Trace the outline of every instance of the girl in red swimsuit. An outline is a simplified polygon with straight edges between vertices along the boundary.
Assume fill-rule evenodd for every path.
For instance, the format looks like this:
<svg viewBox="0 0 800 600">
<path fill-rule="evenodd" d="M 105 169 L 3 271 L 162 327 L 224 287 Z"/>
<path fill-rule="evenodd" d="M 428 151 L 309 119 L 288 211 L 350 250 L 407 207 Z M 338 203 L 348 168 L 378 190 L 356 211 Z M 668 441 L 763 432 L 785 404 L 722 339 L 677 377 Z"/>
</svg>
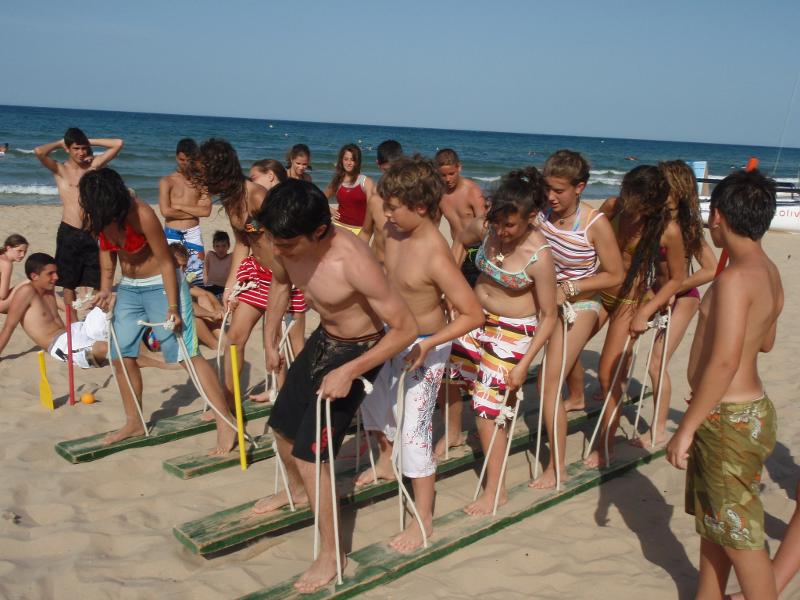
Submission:
<svg viewBox="0 0 800 600">
<path fill-rule="evenodd" d="M 126 425 L 105 437 L 104 442 L 108 444 L 145 433 L 136 407 L 142 396 L 142 379 L 137 360 L 144 327 L 139 321 L 163 322 L 171 320 L 176 324 L 173 331 L 158 326 L 154 328 L 166 362 L 173 363 L 188 358 L 181 355 L 176 335 L 181 336 L 204 390 L 216 409 L 230 421 L 232 417 L 213 369 L 198 351 L 189 291 L 185 279 L 178 280 L 174 263 L 161 225 L 152 208 L 132 195 L 117 172 L 107 167 L 85 173 L 79 183 L 79 202 L 84 215 L 82 229 L 99 240 L 100 288 L 93 304 L 104 310 L 109 310 L 115 268 L 118 261 L 122 273 L 113 309 L 113 322 L 118 343 L 111 346 L 109 357 L 115 370 L 126 417 Z M 235 444 L 236 433 L 217 415 L 217 445 L 213 453 L 222 454 L 229 452 Z M 135 390 L 136 398 L 132 395 L 123 370 L 123 363 Z"/>
<path fill-rule="evenodd" d="M 374 184 L 372 179 L 361 173 L 361 161 L 362 157 L 360 148 L 354 144 L 347 144 L 340 149 L 338 156 L 334 175 L 325 192 L 326 197 L 331 198 L 335 196 L 338 208 L 332 212 L 335 224 L 343 227 L 358 235 L 363 225 L 366 214 L 367 200 L 374 190 Z"/>
</svg>

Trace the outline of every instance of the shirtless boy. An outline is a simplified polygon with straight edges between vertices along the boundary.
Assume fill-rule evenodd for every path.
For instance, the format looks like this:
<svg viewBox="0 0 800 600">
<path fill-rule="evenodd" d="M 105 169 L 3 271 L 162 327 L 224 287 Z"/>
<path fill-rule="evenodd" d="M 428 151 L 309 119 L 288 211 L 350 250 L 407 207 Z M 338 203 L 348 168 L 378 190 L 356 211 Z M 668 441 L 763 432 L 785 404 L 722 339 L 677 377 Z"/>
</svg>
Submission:
<svg viewBox="0 0 800 600">
<path fill-rule="evenodd" d="M 68 355 L 66 329 L 58 311 L 54 291 L 58 278 L 55 258 L 43 253 L 34 253 L 26 259 L 25 270 L 29 281 L 18 286 L 9 308 L 9 312 L 0 332 L 0 354 L 5 349 L 17 325 L 21 324 L 26 334 L 36 345 L 45 350 L 56 360 L 66 362 Z M 84 369 L 105 366 L 108 351 L 105 314 L 98 308 L 94 308 L 87 315 L 85 321 L 72 322 L 72 360 L 74 365 Z M 162 360 L 145 355 L 138 358 L 139 366 L 169 368 Z"/>
<path fill-rule="evenodd" d="M 375 474 L 370 468 L 358 477 L 356 485 L 371 483 L 375 478 L 394 479 L 391 463 L 392 447 L 397 431 L 397 387 L 402 376 L 405 390 L 403 422 L 400 440 L 402 447 L 402 474 L 412 479 L 415 503 L 427 536 L 432 535 L 436 459 L 433 452 L 432 419 L 439 387 L 449 357 L 451 341 L 482 325 L 485 319 L 481 305 L 456 265 L 447 243 L 436 224 L 439 214 L 439 202 L 445 188 L 433 164 L 419 155 L 409 158 L 402 158 L 394 162 L 378 183 L 379 195 L 384 198 L 384 209 L 387 220 L 384 229 L 386 244 L 385 267 L 389 281 L 400 293 L 416 318 L 421 334 L 409 347 L 385 364 L 379 374 L 372 392 L 361 406 L 365 429 L 376 432 L 381 447 Z M 401 552 L 409 552 L 423 545 L 423 537 L 416 519 L 410 519 L 406 528 L 389 543 L 392 548 Z M 448 324 L 441 300 L 443 294 L 459 315 Z"/>
<path fill-rule="evenodd" d="M 89 139 L 79 128 L 69 128 L 62 139 L 36 147 L 34 152 L 39 161 L 53 173 L 62 204 L 62 218 L 57 232 L 55 257 L 59 279 L 59 285 L 63 287 L 65 304 L 70 307 L 75 298 L 75 288 L 86 286 L 96 289 L 99 285 L 99 267 L 97 242 L 82 229 L 82 214 L 78 201 L 78 182 L 87 171 L 99 168 L 107 164 L 119 153 L 123 146 L 122 139 Z M 68 157 L 64 163 L 58 163 L 49 155 L 56 149 L 67 151 Z M 93 156 L 92 145 L 108 148 L 99 156 Z M 71 308 L 73 321 L 77 321 L 77 313 Z"/>
<path fill-rule="evenodd" d="M 190 179 L 192 162 L 198 153 L 198 144 L 192 139 L 186 138 L 179 141 L 176 150 L 176 172 L 161 178 L 159 184 L 159 209 L 165 220 L 165 232 L 168 243 L 179 243 L 189 250 L 189 261 L 186 269 L 187 279 L 192 285 L 204 285 L 204 264 L 205 254 L 199 222 L 199 217 L 209 217 L 211 210 L 211 201 L 209 197 L 201 195 Z"/>
<path fill-rule="evenodd" d="M 384 263 L 384 226 L 386 222 L 383 199 L 375 188 L 367 201 L 367 207 L 364 224 L 359 235 L 368 244 L 372 238 L 371 246 L 379 262 Z M 377 146 L 377 164 L 382 173 L 386 172 L 392 163 L 404 155 L 400 143 L 394 140 L 386 140 Z"/>
<path fill-rule="evenodd" d="M 65 326 L 58 312 L 54 290 L 58 277 L 55 259 L 45 253 L 34 253 L 29 256 L 25 264 L 25 271 L 30 283 L 19 285 L 10 305 L 7 317 L 0 332 L 0 354 L 4 350 L 16 326 L 20 323 L 26 333 L 36 345 L 48 351 L 53 358 L 66 363 L 67 351 Z M 103 365 L 107 354 L 107 343 L 105 339 L 105 319 L 101 311 L 99 319 L 91 311 L 86 322 L 73 323 L 73 347 L 72 360 L 74 365 L 84 368 Z"/>
<path fill-rule="evenodd" d="M 723 598 L 730 569 L 734 568 L 745 598 L 777 598 L 776 585 L 764 538 L 764 512 L 758 493 L 763 465 L 776 443 L 776 413 L 759 376 L 757 364 L 758 354 L 773 349 L 784 296 L 779 271 L 763 250 L 761 240 L 776 211 L 775 184 L 757 171 L 740 171 L 727 176 L 711 193 L 709 227 L 713 243 L 729 253 L 730 264 L 715 280 L 702 300 L 687 373 L 692 393 L 690 403 L 677 431 L 667 446 L 667 458 L 674 467 L 687 470 L 686 512 L 695 515 L 696 529 L 701 538 L 698 598 Z"/>
<path fill-rule="evenodd" d="M 416 339 L 418 329 L 412 313 L 401 297 L 389 284 L 380 266 L 364 242 L 332 225 L 328 203 L 324 193 L 311 183 L 290 179 L 272 189 L 257 218 L 265 226 L 274 251 L 274 262 L 270 295 L 270 309 L 267 313 L 267 365 L 276 372 L 281 362 L 278 346 L 281 333 L 280 324 L 288 305 L 291 282 L 303 291 L 308 302 L 320 315 L 320 325 L 310 337 L 292 365 L 270 415 L 269 424 L 274 430 L 280 455 L 287 468 L 290 489 L 296 502 L 306 503 L 315 496 L 316 397 L 331 399 L 332 423 L 323 429 L 324 447 L 320 449 L 325 460 L 327 443 L 333 444 L 334 452 L 338 452 L 348 427 L 364 397 L 364 385 L 357 378 L 375 379 L 383 363 L 395 356 Z M 300 592 L 311 592 L 325 585 L 336 576 L 336 550 L 328 468 L 322 468 L 320 483 L 320 554 L 294 585 Z M 253 509 L 257 514 L 272 511 L 288 504 L 286 492 L 260 500 Z"/>
<path fill-rule="evenodd" d="M 445 148 L 437 152 L 434 161 L 447 189 L 440 203 L 441 212 L 449 224 L 451 232 L 451 240 L 455 242 L 463 229 L 477 217 L 486 216 L 486 201 L 478 185 L 461 175 L 461 164 L 458 156 L 454 149 Z M 442 456 L 445 452 L 445 444 L 454 447 L 465 444 L 465 439 L 461 432 L 462 408 L 460 387 L 446 382 L 443 387 L 448 387 L 446 394 L 440 391 L 440 403 L 443 403 L 446 395 L 449 405 L 448 439 L 442 438 L 436 443 L 436 454 Z M 466 256 L 460 268 L 470 286 L 474 288 L 477 279 L 480 273 L 475 264 L 474 259 L 480 243 L 466 248 Z"/>
<path fill-rule="evenodd" d="M 486 216 L 486 201 L 478 185 L 471 180 L 461 176 L 462 167 L 458 156 L 455 150 L 447 148 L 437 152 L 434 161 L 446 187 L 446 191 L 440 203 L 441 212 L 449 224 L 451 231 L 451 239 L 455 240 L 462 230 L 477 217 Z M 476 245 L 475 250 L 467 249 L 468 254 L 462 269 L 469 283 L 473 288 L 479 272 L 474 266 L 474 253 L 477 249 Z"/>
</svg>

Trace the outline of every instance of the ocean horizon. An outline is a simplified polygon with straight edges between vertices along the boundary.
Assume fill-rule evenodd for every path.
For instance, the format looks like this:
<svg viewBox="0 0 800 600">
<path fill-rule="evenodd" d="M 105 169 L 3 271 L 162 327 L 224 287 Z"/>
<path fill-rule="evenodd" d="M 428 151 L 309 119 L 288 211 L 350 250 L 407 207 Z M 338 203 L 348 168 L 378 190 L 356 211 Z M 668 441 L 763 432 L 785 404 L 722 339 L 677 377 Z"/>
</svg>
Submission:
<svg viewBox="0 0 800 600">
<path fill-rule="evenodd" d="M 586 198 L 603 198 L 617 193 L 624 174 L 636 165 L 676 159 L 689 161 L 707 160 L 711 176 L 723 176 L 732 170 L 743 167 L 751 156 L 759 157 L 761 169 L 781 182 L 797 184 L 800 165 L 800 148 L 671 141 L 623 138 L 424 128 L 399 126 L 297 121 L 261 118 L 206 116 L 121 111 L 0 105 L 0 144 L 9 143 L 9 151 L 0 160 L 0 205 L 35 204 L 58 204 L 59 200 L 52 176 L 33 155 L 34 147 L 60 138 L 68 127 L 78 126 L 91 138 L 123 138 L 125 146 L 112 165 L 146 202 L 157 203 L 159 178 L 175 170 L 174 153 L 178 139 L 193 136 L 199 143 L 210 137 L 221 137 L 233 143 L 245 171 L 256 160 L 271 158 L 283 161 L 286 151 L 295 143 L 306 143 L 312 150 L 313 180 L 323 189 L 331 179 L 338 149 L 346 143 L 357 143 L 363 152 L 362 172 L 376 178 L 380 175 L 375 161 L 375 148 L 384 139 L 395 139 L 402 144 L 405 152 L 431 156 L 441 148 L 449 147 L 457 150 L 462 163 L 464 176 L 472 178 L 488 191 L 508 170 L 530 165 L 541 167 L 548 155 L 562 147 L 582 152 L 592 165 L 590 180 L 585 194 Z M 62 161 L 66 155 L 57 151 L 55 158 Z"/>
</svg>

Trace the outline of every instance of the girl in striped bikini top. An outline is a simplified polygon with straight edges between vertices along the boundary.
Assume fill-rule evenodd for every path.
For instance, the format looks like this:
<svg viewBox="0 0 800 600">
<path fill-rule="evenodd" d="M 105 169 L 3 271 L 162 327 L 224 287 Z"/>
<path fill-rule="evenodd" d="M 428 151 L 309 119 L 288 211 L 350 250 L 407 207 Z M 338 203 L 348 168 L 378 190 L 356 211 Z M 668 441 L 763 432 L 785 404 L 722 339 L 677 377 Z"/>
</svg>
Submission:
<svg viewBox="0 0 800 600">
<path fill-rule="evenodd" d="M 593 244 L 588 239 L 587 232 L 596 221 L 603 216 L 599 210 L 593 209 L 589 216 L 589 221 L 583 229 L 579 230 L 580 221 L 582 207 L 579 205 L 576 212 L 574 224 L 571 230 L 561 230 L 548 220 L 553 211 L 549 210 L 539 216 L 539 223 L 540 230 L 549 243 L 556 267 L 557 281 L 578 280 L 587 278 L 593 275 L 598 271 L 599 263 L 597 252 Z"/>
</svg>

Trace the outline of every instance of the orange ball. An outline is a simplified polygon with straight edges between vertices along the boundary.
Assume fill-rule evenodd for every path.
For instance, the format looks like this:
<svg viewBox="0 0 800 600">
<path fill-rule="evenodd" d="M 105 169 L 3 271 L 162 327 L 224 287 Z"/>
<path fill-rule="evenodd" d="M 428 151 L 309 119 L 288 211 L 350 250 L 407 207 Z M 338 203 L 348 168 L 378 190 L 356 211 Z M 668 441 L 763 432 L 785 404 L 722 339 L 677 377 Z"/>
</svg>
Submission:
<svg viewBox="0 0 800 600">
<path fill-rule="evenodd" d="M 82 403 L 86 404 L 90 404 L 94 403 L 96 399 L 95 398 L 94 394 L 90 392 L 86 392 L 81 395 L 80 400 Z"/>
</svg>

